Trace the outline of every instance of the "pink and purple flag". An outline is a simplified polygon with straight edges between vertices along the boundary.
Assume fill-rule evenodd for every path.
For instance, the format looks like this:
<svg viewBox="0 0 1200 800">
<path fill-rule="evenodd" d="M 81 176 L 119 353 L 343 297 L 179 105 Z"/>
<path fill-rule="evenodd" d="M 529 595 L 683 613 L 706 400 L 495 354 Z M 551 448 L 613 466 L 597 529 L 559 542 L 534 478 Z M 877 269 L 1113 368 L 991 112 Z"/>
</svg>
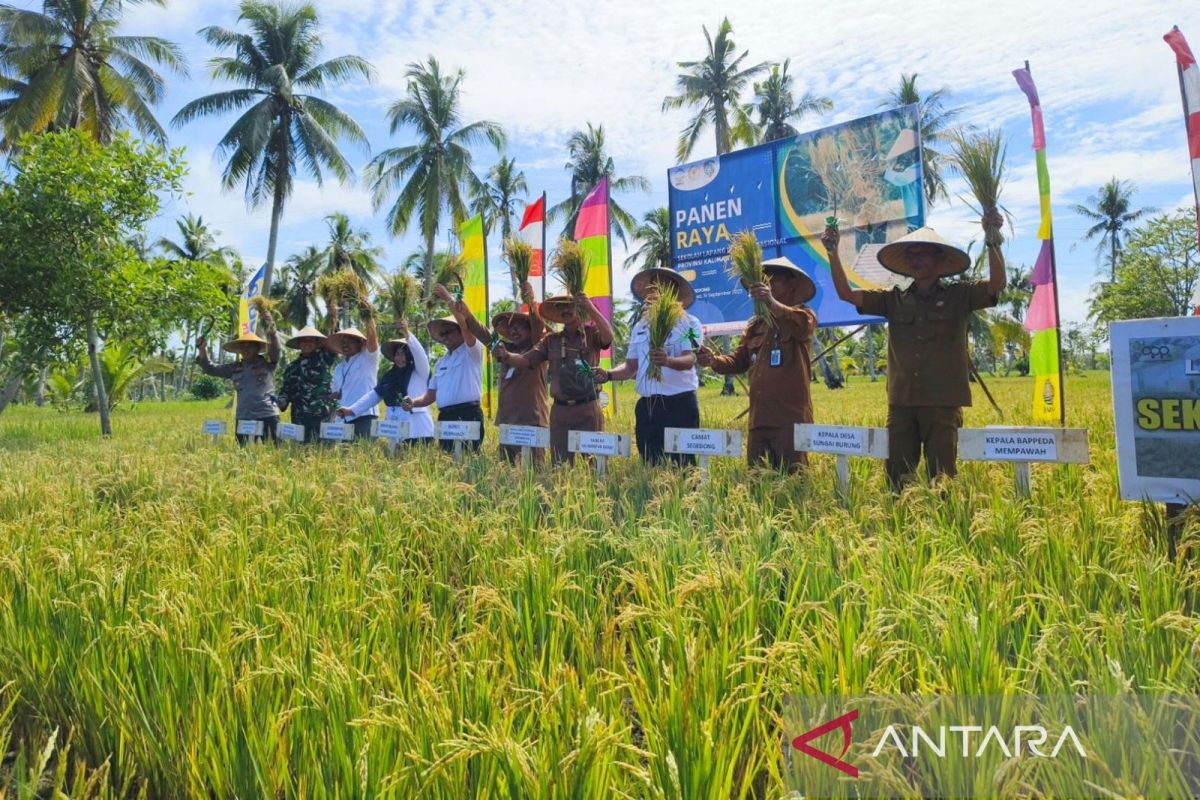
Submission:
<svg viewBox="0 0 1200 800">
<path fill-rule="evenodd" d="M 584 291 L 611 325 L 613 314 L 612 279 L 609 234 L 609 183 L 605 176 L 584 199 L 575 224 L 574 237 L 583 251 L 587 268 Z M 609 348 L 601 354 L 601 366 L 605 369 L 612 369 L 612 352 Z M 611 414 L 615 406 L 615 391 L 606 410 Z"/>
</svg>

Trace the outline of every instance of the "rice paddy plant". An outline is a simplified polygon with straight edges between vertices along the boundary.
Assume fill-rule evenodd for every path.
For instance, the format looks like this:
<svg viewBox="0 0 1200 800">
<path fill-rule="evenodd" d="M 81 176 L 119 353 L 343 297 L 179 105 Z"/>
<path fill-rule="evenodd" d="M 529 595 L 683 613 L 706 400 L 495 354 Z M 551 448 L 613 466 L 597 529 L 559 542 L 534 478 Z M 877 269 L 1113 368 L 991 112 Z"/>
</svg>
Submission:
<svg viewBox="0 0 1200 800">
<path fill-rule="evenodd" d="M 659 287 L 653 301 L 648 303 L 644 312 L 649 330 L 649 342 L 651 350 L 664 348 L 670 335 L 685 317 L 685 312 L 682 304 L 679 300 L 677 289 L 673 284 Z M 652 363 L 647 368 L 648 377 L 660 381 L 662 377 L 662 366 Z"/>
<path fill-rule="evenodd" d="M 564 293 L 573 296 L 584 291 L 588 266 L 586 255 L 582 248 L 577 242 L 567 239 L 560 239 L 553 254 L 550 265 L 550 271 L 562 284 Z"/>
<path fill-rule="evenodd" d="M 1103 375 L 1072 376 L 1068 424 L 1089 428 L 1093 464 L 1083 467 L 1034 466 L 1034 496 L 1018 501 L 1010 467 L 968 463 L 944 491 L 918 484 L 897 498 L 888 493 L 879 462 L 854 461 L 850 503 L 836 500 L 832 459 L 815 455 L 805 476 L 785 476 L 730 460 L 714 461 L 705 486 L 692 473 L 616 459 L 602 482 L 585 462 L 532 474 L 497 461 L 495 426 L 488 426 L 484 452 L 459 467 L 433 448 L 409 448 L 393 459 L 374 441 L 324 448 L 215 445 L 199 433 L 202 419 L 229 417 L 221 402 L 146 404 L 121 412 L 120 436 L 100 442 L 84 413 L 10 407 L 0 424 L 0 798 L 32 796 L 39 788 L 67 797 L 721 798 L 786 796 L 789 697 L 834 694 L 1034 694 L 1200 690 L 1199 571 L 1192 560 L 1169 561 L 1151 515 L 1118 499 L 1108 381 Z M 833 423 L 883 425 L 884 386 L 853 378 L 844 390 L 813 389 L 816 417 Z M 997 379 L 993 390 L 1016 424 L 1028 423 L 1028 379 Z M 745 406 L 702 388 L 702 425 L 722 428 Z M 609 429 L 630 430 L 633 408 L 623 402 Z M 967 408 L 967 425 L 989 424 L 986 408 Z M 903 774 L 889 777 L 915 797 L 923 788 Z M 1193 526 L 1180 545 L 1186 555 L 1200 540 Z"/>
<path fill-rule="evenodd" d="M 534 251 L 531 245 L 518 237 L 510 237 L 503 242 L 503 251 L 505 260 L 518 286 L 523 286 L 529 279 L 532 267 Z"/>
<path fill-rule="evenodd" d="M 753 231 L 744 230 L 735 234 L 729 248 L 730 264 L 727 271 L 730 277 L 740 281 L 743 286 L 748 289 L 758 283 L 766 283 L 766 278 L 762 263 L 762 249 Z M 773 327 L 776 323 L 774 318 L 765 302 L 754 300 L 754 317 Z"/>
</svg>

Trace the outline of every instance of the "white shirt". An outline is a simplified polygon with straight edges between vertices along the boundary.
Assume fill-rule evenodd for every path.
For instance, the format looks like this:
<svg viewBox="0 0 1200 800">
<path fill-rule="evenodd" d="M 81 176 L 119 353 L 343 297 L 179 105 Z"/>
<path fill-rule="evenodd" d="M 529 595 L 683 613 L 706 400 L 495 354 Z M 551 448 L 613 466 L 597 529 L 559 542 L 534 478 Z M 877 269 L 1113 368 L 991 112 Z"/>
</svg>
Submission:
<svg viewBox="0 0 1200 800">
<path fill-rule="evenodd" d="M 429 388 L 436 391 L 436 402 L 439 409 L 463 403 L 480 402 L 482 394 L 482 369 L 484 353 L 484 344 L 477 339 L 472 347 L 463 344 L 439 359 L 435 367 L 433 376 L 429 383 Z"/>
<path fill-rule="evenodd" d="M 647 371 L 651 365 L 649 325 L 645 320 L 639 320 L 632 329 L 626 358 L 637 360 L 636 389 L 639 396 L 646 397 L 657 395 L 671 396 L 697 390 L 699 386 L 698 374 L 694 366 L 687 370 L 678 370 L 663 366 L 661 381 L 648 378 Z M 694 329 L 698 337 L 702 332 L 702 326 L 698 319 L 687 314 L 671 333 L 663 347 L 669 357 L 677 357 L 693 351 L 693 347 L 686 337 L 688 330 Z"/>
<path fill-rule="evenodd" d="M 331 384 L 333 393 L 340 392 L 341 403 L 354 402 L 372 392 L 378 381 L 378 373 L 381 355 L 379 350 L 372 352 L 368 351 L 364 342 L 364 348 L 354 356 L 344 357 L 334 368 Z M 361 412 L 355 412 L 360 416 L 375 416 L 374 405 Z M 348 417 L 345 421 L 352 421 L 358 417 Z M 376 396 L 375 405 L 380 401 Z"/>
<path fill-rule="evenodd" d="M 428 407 L 414 408 L 412 412 L 407 412 L 398 406 L 387 406 L 386 420 L 409 422 L 409 438 L 432 438 L 434 434 L 434 425 L 432 416 Z M 429 376 L 429 363 L 427 353 L 417 338 L 413 336 L 408 339 L 408 348 L 413 360 L 414 370 L 409 379 L 407 394 L 411 397 L 420 397 L 427 391 Z M 373 413 L 382 399 L 373 389 L 349 406 L 353 416 L 361 416 L 368 413 Z"/>
</svg>

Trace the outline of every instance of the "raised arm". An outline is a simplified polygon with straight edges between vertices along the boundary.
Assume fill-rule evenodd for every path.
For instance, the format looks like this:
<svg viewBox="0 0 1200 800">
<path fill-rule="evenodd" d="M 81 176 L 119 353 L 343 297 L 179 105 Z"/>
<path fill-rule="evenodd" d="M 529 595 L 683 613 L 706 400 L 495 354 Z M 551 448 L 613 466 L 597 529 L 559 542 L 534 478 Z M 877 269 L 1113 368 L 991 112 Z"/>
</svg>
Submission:
<svg viewBox="0 0 1200 800">
<path fill-rule="evenodd" d="M 528 306 L 530 319 L 531 340 L 535 343 L 545 335 L 547 328 L 545 321 L 541 316 L 539 310 L 538 305 L 535 301 L 532 285 L 527 281 L 522 286 L 521 294 L 523 302 Z"/>
<path fill-rule="evenodd" d="M 379 351 L 378 331 L 374 311 L 368 299 L 364 296 L 360 298 L 360 303 L 367 308 L 371 310 L 366 325 L 366 333 L 367 339 L 366 346 L 366 350 L 373 353 Z"/>
<path fill-rule="evenodd" d="M 227 379 L 231 378 L 237 368 L 238 364 L 223 364 L 215 365 L 211 363 L 207 349 L 207 342 L 205 337 L 200 337 L 197 341 L 197 355 L 195 360 L 202 372 L 211 376 Z"/>
<path fill-rule="evenodd" d="M 613 330 L 609 322 L 594 304 L 590 297 L 581 291 L 575 296 L 580 308 L 595 322 L 597 336 L 601 345 L 606 348 L 611 346 L 614 336 Z"/>
<path fill-rule="evenodd" d="M 826 227 L 821 239 L 829 258 L 832 279 L 839 298 L 857 307 L 861 306 L 863 301 L 863 292 L 851 288 L 838 252 L 838 246 L 840 239 L 838 228 Z"/>
<path fill-rule="evenodd" d="M 465 301 L 454 299 L 444 285 L 438 284 L 434 290 L 434 296 L 446 302 L 451 313 L 460 327 L 463 335 L 464 343 L 468 348 L 473 347 L 477 340 L 487 341 L 490 337 L 487 331 L 475 318 Z"/>
<path fill-rule="evenodd" d="M 405 338 L 414 363 L 414 371 L 426 379 L 428 379 L 430 367 L 427 353 L 416 335 L 411 335 Z"/>
<path fill-rule="evenodd" d="M 268 344 L 266 355 L 267 362 L 271 364 L 278 364 L 281 356 L 281 350 L 275 321 L 269 311 L 264 310 L 263 317 L 266 329 Z"/>
<path fill-rule="evenodd" d="M 1005 288 L 1007 281 L 1005 262 L 1001 249 L 999 245 L 987 245 L 989 269 L 988 289 L 993 298 L 999 298 Z M 1003 217 L 996 209 L 989 209 L 980 221 L 985 232 L 985 242 L 989 234 L 998 232 L 1003 224 Z"/>
</svg>

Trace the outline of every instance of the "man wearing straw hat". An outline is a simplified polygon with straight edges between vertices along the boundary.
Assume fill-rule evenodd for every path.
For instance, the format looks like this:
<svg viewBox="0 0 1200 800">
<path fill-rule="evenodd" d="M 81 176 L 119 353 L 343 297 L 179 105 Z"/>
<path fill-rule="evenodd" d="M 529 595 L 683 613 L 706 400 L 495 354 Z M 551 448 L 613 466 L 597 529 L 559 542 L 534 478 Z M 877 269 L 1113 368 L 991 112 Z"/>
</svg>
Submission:
<svg viewBox="0 0 1200 800">
<path fill-rule="evenodd" d="M 551 451 L 553 464 L 574 460 L 574 454 L 569 452 L 568 435 L 571 430 L 590 432 L 604 431 L 604 421 L 595 380 L 601 352 L 612 345 L 613 335 L 611 326 L 587 295 L 581 291 L 575 295 L 560 295 L 549 298 L 539 305 L 539 314 L 543 319 L 563 325 L 563 329 L 545 336 L 523 355 L 509 352 L 502 344 L 496 347 L 495 356 L 504 366 L 520 369 L 534 369 L 545 362 L 549 362 L 550 392 L 554 400 L 550 413 Z"/>
<path fill-rule="evenodd" d="M 272 398 L 274 391 L 274 373 L 280 357 L 280 350 L 274 322 L 270 313 L 264 309 L 262 316 L 266 328 L 267 338 L 262 338 L 252 333 L 244 333 L 237 338 L 224 343 L 224 350 L 239 355 L 239 361 L 229 364 L 212 365 L 207 350 L 207 340 L 203 337 L 198 338 L 196 363 L 204 374 L 231 380 L 235 386 L 237 399 L 236 419 L 264 422 L 264 437 L 276 442 L 279 411 Z M 250 437 L 242 434 L 236 434 L 239 445 L 245 445 Z"/>
<path fill-rule="evenodd" d="M 291 422 L 305 427 L 305 442 L 315 442 L 319 440 L 320 425 L 327 420 L 336 404 L 332 396 L 332 371 L 338 357 L 327 337 L 313 326 L 306 326 L 286 341 L 286 347 L 300 351 L 300 355 L 284 367 L 278 399 L 278 405 L 281 412 L 291 408 Z"/>
<path fill-rule="evenodd" d="M 470 312 L 464 301 L 453 299 L 448 290 L 440 284 L 435 287 L 434 295 L 449 305 L 452 315 L 427 322 L 427 329 L 434 340 L 446 347 L 447 353 L 438 360 L 426 392 L 419 397 L 403 399 L 402 408 L 409 412 L 437 403 L 439 421 L 474 421 L 480 424 L 480 437 L 469 444 L 477 452 L 483 440 L 484 416 L 480 401 L 482 396 L 482 370 L 484 354 L 484 344 L 472 334 L 465 324 L 466 317 Z M 444 440 L 440 442 L 443 451 L 453 451 L 453 441 Z"/>
<path fill-rule="evenodd" d="M 877 258 L 886 269 L 914 280 L 907 289 L 859 290 L 851 288 L 838 252 L 839 234 L 837 228 L 827 227 L 821 238 L 829 255 L 833 281 L 839 297 L 855 306 L 861 313 L 885 317 L 888 321 L 888 366 L 887 370 L 889 455 L 884 465 L 890 486 L 897 491 L 913 478 L 923 451 L 930 480 L 956 476 L 958 430 L 963 420 L 962 407 L 971 405 L 967 333 L 969 320 L 974 311 L 995 306 L 1006 282 L 1004 260 L 998 247 L 988 247 L 989 280 L 945 283 L 941 279 L 965 272 L 971 263 L 967 253 L 949 243 L 928 226 L 919 229 L 881 248 Z M 1003 220 L 998 212 L 991 210 L 981 220 L 985 232 L 999 230 Z"/>
<path fill-rule="evenodd" d="M 768 283 L 757 283 L 749 288 L 751 298 L 769 307 L 772 321 L 755 318 L 749 323 L 735 351 L 729 355 L 717 355 L 704 346 L 697 353 L 698 362 L 722 375 L 739 374 L 749 371 L 749 432 L 747 446 L 747 461 L 752 466 L 764 462 L 774 468 L 797 472 L 806 465 L 806 453 L 794 450 L 794 424 L 812 422 L 811 381 L 812 348 L 817 322 L 816 314 L 805 304 L 817 294 L 815 284 L 805 272 L 785 257 L 777 257 L 761 263 Z"/>
<path fill-rule="evenodd" d="M 380 354 L 376 323 L 373 313 L 368 313 L 365 334 L 356 327 L 338 331 L 328 337 L 328 346 L 343 356 L 343 360 L 336 365 L 332 374 L 333 397 L 343 403 L 351 403 L 373 390 L 377 382 L 380 360 Z M 354 425 L 356 438 L 370 437 L 372 423 L 377 417 L 377 409 L 372 408 L 359 415 L 347 418 Z"/>
<path fill-rule="evenodd" d="M 549 427 L 549 405 L 547 391 L 547 364 L 544 362 L 534 369 L 522 369 L 515 367 L 503 367 L 500 374 L 495 424 Z M 522 299 L 530 313 L 515 311 L 498 314 L 492 319 L 493 329 L 509 352 L 525 354 L 545 335 L 546 327 L 537 310 L 532 287 L 528 281 L 522 287 Z M 491 340 L 491 335 L 468 309 L 465 318 L 466 327 L 478 340 Z M 500 445 L 500 454 L 510 463 L 517 463 L 521 453 L 521 447 Z M 544 461 L 544 452 L 539 448 L 532 448 L 532 457 L 535 465 L 541 466 Z"/>
<path fill-rule="evenodd" d="M 626 380 L 634 376 L 639 397 L 635 407 L 635 439 L 641 461 L 658 465 L 665 457 L 665 431 L 667 427 L 700 428 L 700 416 L 697 397 L 699 384 L 694 351 L 698 345 L 702 325 L 695 317 L 685 314 L 661 348 L 651 349 L 649 322 L 640 318 L 631 331 L 625 363 L 611 370 L 597 369 L 597 382 Z M 695 294 L 687 279 L 672 269 L 652 268 L 636 273 L 631 282 L 631 293 L 646 306 L 655 301 L 662 286 L 673 285 L 682 306 L 686 309 L 694 302 Z M 677 464 L 695 464 L 695 456 L 669 453 L 669 458 Z M 651 364 L 661 367 L 661 377 L 656 379 L 649 374 Z"/>
</svg>

